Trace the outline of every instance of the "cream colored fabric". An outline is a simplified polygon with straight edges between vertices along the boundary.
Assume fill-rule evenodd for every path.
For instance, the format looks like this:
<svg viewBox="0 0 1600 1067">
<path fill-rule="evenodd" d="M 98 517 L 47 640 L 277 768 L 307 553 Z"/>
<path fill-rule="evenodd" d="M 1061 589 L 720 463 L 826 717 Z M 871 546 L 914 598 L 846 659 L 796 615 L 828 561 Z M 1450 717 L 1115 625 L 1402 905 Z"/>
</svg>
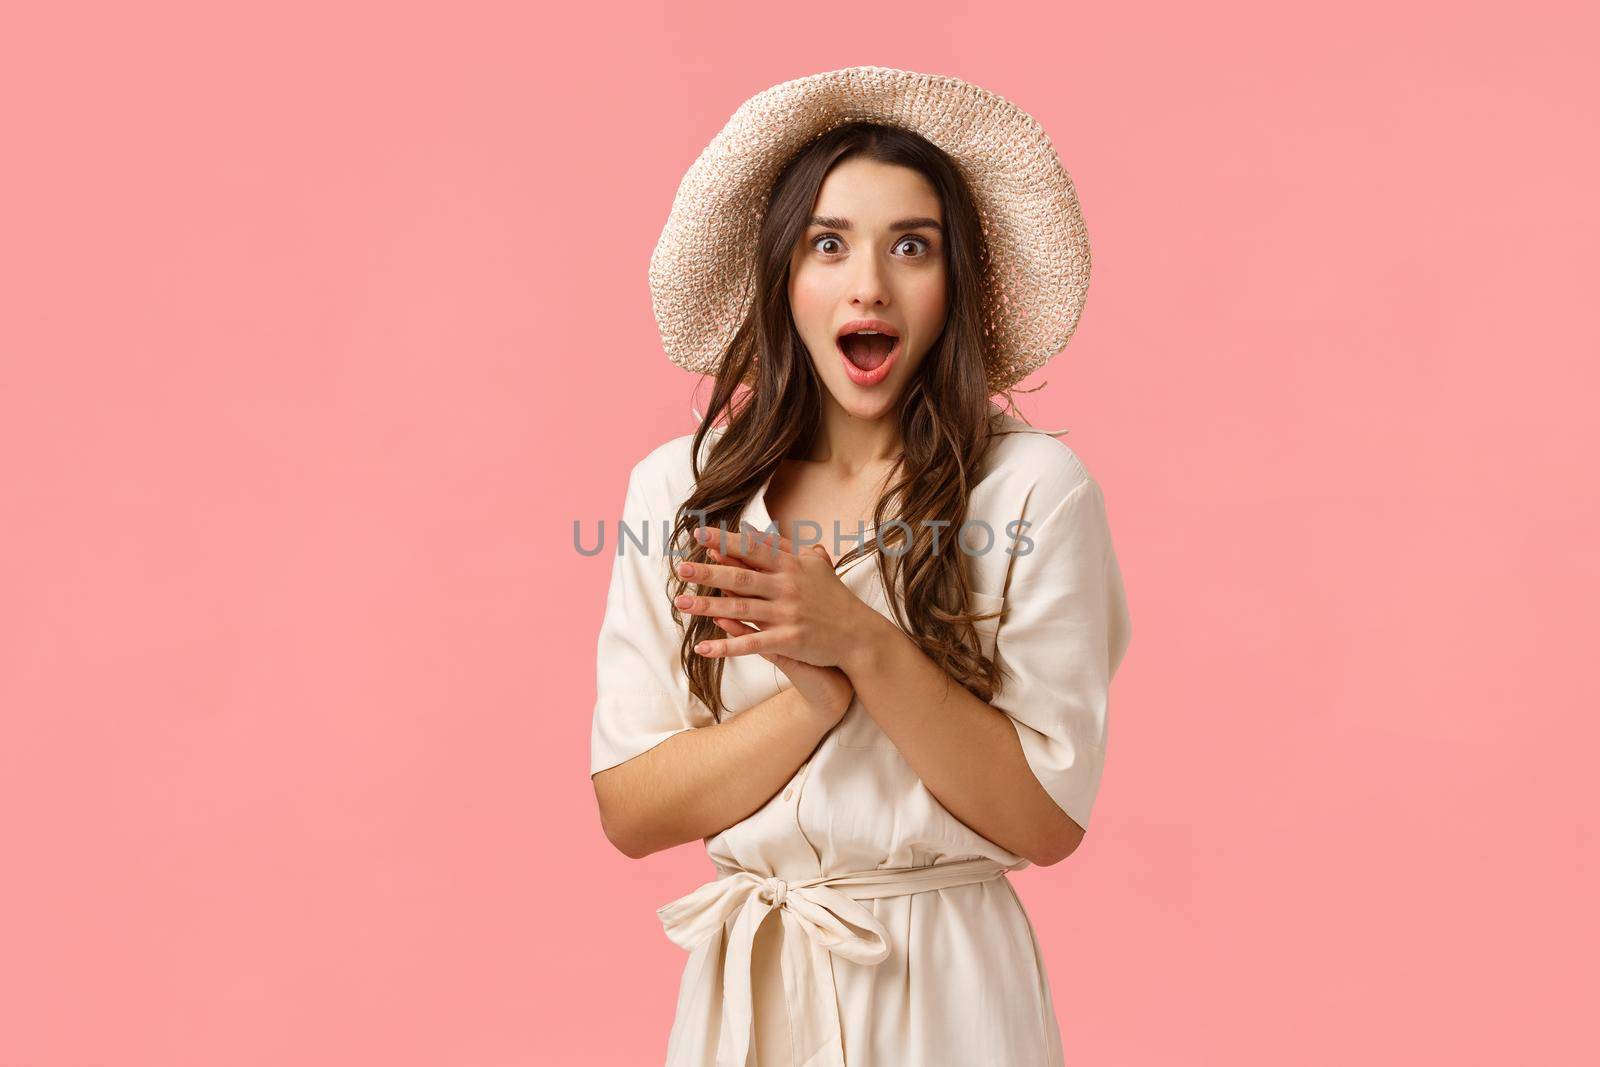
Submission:
<svg viewBox="0 0 1600 1067">
<path fill-rule="evenodd" d="M 958 821 L 934 798 L 858 700 L 783 788 L 758 811 L 705 841 L 715 877 L 659 911 L 669 936 L 689 950 L 666 1054 L 667 1067 L 788 1067 L 999 1064 L 1050 1067 L 1064 1062 L 1047 972 L 1028 917 L 1004 873 L 1029 864 Z M 1074 453 L 1062 442 L 997 411 L 1003 430 L 970 493 L 968 518 L 985 522 L 997 539 L 989 551 L 967 557 L 975 609 L 1006 608 L 1003 618 L 978 626 L 984 649 L 998 656 L 1009 676 L 993 703 L 1009 716 L 1034 775 L 1068 815 L 1087 828 L 1100 782 L 1106 748 L 1110 684 L 1131 638 L 1129 615 L 1102 492 Z M 624 763 L 681 731 L 712 724 L 709 711 L 688 693 L 666 591 L 670 562 L 661 549 L 675 509 L 692 490 L 691 434 L 656 448 L 632 470 L 621 518 L 637 537 L 649 526 L 647 552 L 631 539 L 614 566 L 599 641 L 590 774 Z M 724 666 L 723 699 L 736 715 L 789 685 L 772 664 L 754 655 L 730 658 Z M 976 881 L 886 884 L 905 891 L 886 896 L 840 893 L 864 874 L 936 866 L 942 869 L 910 875 L 945 880 L 954 871 Z M 841 575 L 863 600 L 892 619 L 876 560 L 869 556 Z M 764 484 L 741 516 L 759 528 L 769 527 Z M 982 532 L 968 532 L 967 544 L 982 548 Z"/>
<path fill-rule="evenodd" d="M 825 953 L 856 964 L 877 964 L 890 953 L 890 933 L 861 902 L 978 883 L 1005 875 L 1006 866 L 984 858 L 917 867 L 876 870 L 790 882 L 774 877 L 762 878 L 745 871 L 722 871 L 719 877 L 657 911 L 670 938 L 689 951 L 726 932 L 728 940 L 717 1062 L 732 1064 L 747 1063 L 753 1017 L 754 942 L 764 922 L 775 913 L 782 923 L 781 974 L 790 1027 L 791 1049 L 762 1054 L 761 1061 L 802 1059 L 808 1064 L 844 1067 L 843 1038 L 832 965 Z"/>
</svg>

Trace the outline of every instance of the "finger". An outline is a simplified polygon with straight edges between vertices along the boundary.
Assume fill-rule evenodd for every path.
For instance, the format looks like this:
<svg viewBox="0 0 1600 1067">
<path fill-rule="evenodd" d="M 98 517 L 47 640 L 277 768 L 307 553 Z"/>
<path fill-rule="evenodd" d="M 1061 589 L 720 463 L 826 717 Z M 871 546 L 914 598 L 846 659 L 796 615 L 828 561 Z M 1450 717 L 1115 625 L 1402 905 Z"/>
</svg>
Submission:
<svg viewBox="0 0 1600 1067">
<path fill-rule="evenodd" d="M 708 547 L 706 551 L 709 559 L 717 563 L 730 566 L 745 567 L 746 565 L 741 561 L 724 555 L 714 548 Z"/>
<path fill-rule="evenodd" d="M 782 539 L 773 540 L 770 535 L 764 535 L 749 523 L 742 523 L 741 530 L 725 530 L 719 527 L 698 527 L 695 534 L 701 542 L 756 569 L 774 571 L 781 565 Z"/>
<path fill-rule="evenodd" d="M 800 551 L 791 540 L 775 530 L 740 521 L 739 530 L 725 535 L 729 545 L 741 544 L 740 535 L 744 536 L 743 544 L 749 549 L 743 556 L 747 557 L 769 546 L 768 558 L 780 552 L 786 555 L 794 555 Z M 708 544 L 720 544 L 722 537 L 713 536 Z M 716 533 L 715 528 L 708 528 Z"/>
<path fill-rule="evenodd" d="M 775 651 L 766 651 L 756 653 L 786 672 L 799 668 L 811 666 L 786 654 Z M 761 633 L 762 631 L 737 621 L 717 616 L 713 621 L 734 636 L 752 633 Z"/>
<path fill-rule="evenodd" d="M 741 529 L 754 539 L 772 545 L 779 551 L 790 554 L 795 554 L 798 550 L 791 540 L 770 527 L 766 528 L 757 527 L 749 522 L 741 521 Z"/>
<path fill-rule="evenodd" d="M 809 545 L 799 545 L 791 539 L 772 532 L 763 530 L 756 535 L 762 537 L 776 544 L 779 550 L 790 555 L 798 555 L 807 548 L 827 556 L 829 551 L 819 542 Z M 747 524 L 748 529 L 755 530 L 756 528 Z"/>
<path fill-rule="evenodd" d="M 769 563 L 776 565 L 781 555 L 793 554 L 794 550 L 789 541 L 773 530 L 759 528 L 748 522 L 740 522 L 742 537 L 734 539 L 743 547 L 749 545 L 750 555 Z"/>
<path fill-rule="evenodd" d="M 725 565 L 743 568 L 749 566 L 742 561 L 732 557 L 726 556 L 714 549 L 708 547 L 707 550 L 708 557 L 714 562 L 720 563 Z"/>
<path fill-rule="evenodd" d="M 763 632 L 755 628 L 731 619 L 716 617 L 713 621 L 734 636 Z M 794 669 L 800 663 L 785 654 L 775 652 L 759 652 L 761 657 L 786 672 Z"/>
<path fill-rule="evenodd" d="M 722 596 L 701 596 L 685 593 L 674 598 L 674 605 L 685 613 L 712 617 L 721 616 L 761 623 L 773 621 L 777 616 L 778 608 L 772 601 L 759 598 L 746 598 Z"/>
<path fill-rule="evenodd" d="M 763 631 L 738 621 L 724 617 L 715 617 L 713 621 L 722 628 L 734 636 L 758 633 Z M 761 653 L 764 657 L 769 659 L 784 658 L 773 654 Z"/>
<path fill-rule="evenodd" d="M 769 598 L 773 595 L 772 580 L 767 573 L 747 566 L 710 565 L 685 561 L 679 563 L 676 568 L 678 575 L 699 585 L 730 591 L 740 596 Z"/>
<path fill-rule="evenodd" d="M 764 631 L 760 631 L 730 638 L 705 640 L 696 644 L 695 649 L 697 653 L 710 658 L 729 658 L 734 656 L 750 654 L 765 654 L 772 640 L 771 635 Z"/>
</svg>

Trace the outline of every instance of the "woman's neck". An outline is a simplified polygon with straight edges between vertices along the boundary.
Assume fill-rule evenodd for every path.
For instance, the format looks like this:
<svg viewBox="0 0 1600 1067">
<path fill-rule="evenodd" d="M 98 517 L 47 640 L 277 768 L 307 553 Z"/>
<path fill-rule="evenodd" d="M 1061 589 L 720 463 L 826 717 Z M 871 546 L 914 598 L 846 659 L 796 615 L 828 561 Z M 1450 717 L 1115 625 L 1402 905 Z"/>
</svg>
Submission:
<svg viewBox="0 0 1600 1067">
<path fill-rule="evenodd" d="M 824 404 L 819 427 L 806 456 L 806 461 L 826 464 L 848 476 L 878 468 L 898 458 L 902 450 L 898 420 L 893 412 L 875 420 L 863 420 L 845 411 L 829 398 Z"/>
</svg>

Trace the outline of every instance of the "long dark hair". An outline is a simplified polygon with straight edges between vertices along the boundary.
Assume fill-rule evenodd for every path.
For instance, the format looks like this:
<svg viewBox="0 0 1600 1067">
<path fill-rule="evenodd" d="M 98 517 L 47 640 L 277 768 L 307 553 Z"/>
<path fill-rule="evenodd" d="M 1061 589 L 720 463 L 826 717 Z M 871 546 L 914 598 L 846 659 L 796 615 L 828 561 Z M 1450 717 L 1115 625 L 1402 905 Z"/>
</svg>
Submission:
<svg viewBox="0 0 1600 1067">
<path fill-rule="evenodd" d="M 955 537 L 910 537 L 885 522 L 897 517 L 912 530 L 926 529 L 926 520 L 945 520 L 944 530 L 960 530 L 977 465 L 989 443 L 991 390 L 985 368 L 989 348 L 980 296 L 986 254 L 982 220 L 959 169 L 944 152 L 913 131 L 859 121 L 829 130 L 802 149 L 778 176 L 761 222 L 749 280 L 755 294 L 748 314 L 719 360 L 712 397 L 693 439 L 696 486 L 678 513 L 672 534 L 679 551 L 694 561 L 709 562 L 707 550 L 691 538 L 695 525 L 737 527 L 742 510 L 785 458 L 804 458 L 819 426 L 823 388 L 792 318 L 787 296 L 791 254 L 806 232 L 822 183 L 834 166 L 855 156 L 910 168 L 927 177 L 942 203 L 948 311 L 943 331 L 919 366 L 898 411 L 903 449 L 890 485 L 875 507 L 874 523 L 897 552 L 885 553 L 876 535 L 835 561 L 841 568 L 869 552 L 877 553 L 890 600 L 907 633 L 934 662 L 981 699 L 991 701 L 1001 679 L 995 659 L 982 654 L 972 622 L 994 616 L 966 614 L 968 583 L 961 549 Z M 706 658 L 692 651 L 698 641 L 728 636 L 709 616 L 683 614 L 674 606 L 673 615 L 685 632 L 679 655 L 692 693 L 721 722 L 722 658 Z M 702 444 L 720 419 L 726 423 L 701 466 Z M 674 574 L 668 583 L 669 598 L 684 592 L 690 583 Z M 721 590 L 697 585 L 689 592 L 715 597 Z M 896 571 L 905 589 L 901 604 Z"/>
</svg>

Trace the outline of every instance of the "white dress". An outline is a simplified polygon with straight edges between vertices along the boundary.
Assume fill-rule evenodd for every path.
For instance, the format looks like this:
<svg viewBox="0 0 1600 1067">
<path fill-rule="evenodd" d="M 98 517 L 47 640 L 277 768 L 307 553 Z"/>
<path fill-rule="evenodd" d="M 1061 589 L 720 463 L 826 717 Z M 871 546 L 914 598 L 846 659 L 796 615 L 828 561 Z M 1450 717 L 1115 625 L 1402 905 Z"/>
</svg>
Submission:
<svg viewBox="0 0 1600 1067">
<path fill-rule="evenodd" d="M 858 699 L 784 787 L 753 815 L 707 839 L 711 881 L 659 910 L 668 934 L 689 950 L 666 1054 L 667 1067 L 859 1067 L 903 1065 L 1054 1067 L 1064 1062 L 1047 972 L 1030 922 L 1005 873 L 1029 864 L 956 820 L 927 789 Z M 1101 489 L 1069 446 L 993 408 L 1002 425 L 969 497 L 968 520 L 988 523 L 996 544 L 967 558 L 975 611 L 1006 607 L 1002 618 L 977 625 L 984 647 L 1009 673 L 993 703 L 1010 717 L 1033 774 L 1067 814 L 1087 829 L 1106 753 L 1110 684 L 1130 641 L 1130 619 Z M 633 468 L 621 517 L 638 539 L 649 525 L 648 553 L 631 540 L 615 557 L 599 642 L 590 774 L 618 765 L 684 730 L 712 724 L 709 710 L 691 697 L 677 658 L 680 638 L 665 591 L 671 561 L 662 550 L 664 530 L 693 487 L 689 434 L 660 445 Z M 756 705 L 790 684 L 774 666 L 755 654 L 725 660 L 722 695 L 732 714 Z M 892 620 L 875 556 L 868 555 L 841 574 L 848 587 Z M 761 530 L 773 526 L 764 501 L 769 478 L 741 515 Z M 896 883 L 880 897 L 868 882 Z M 982 549 L 982 533 L 968 533 L 968 544 Z"/>
</svg>

